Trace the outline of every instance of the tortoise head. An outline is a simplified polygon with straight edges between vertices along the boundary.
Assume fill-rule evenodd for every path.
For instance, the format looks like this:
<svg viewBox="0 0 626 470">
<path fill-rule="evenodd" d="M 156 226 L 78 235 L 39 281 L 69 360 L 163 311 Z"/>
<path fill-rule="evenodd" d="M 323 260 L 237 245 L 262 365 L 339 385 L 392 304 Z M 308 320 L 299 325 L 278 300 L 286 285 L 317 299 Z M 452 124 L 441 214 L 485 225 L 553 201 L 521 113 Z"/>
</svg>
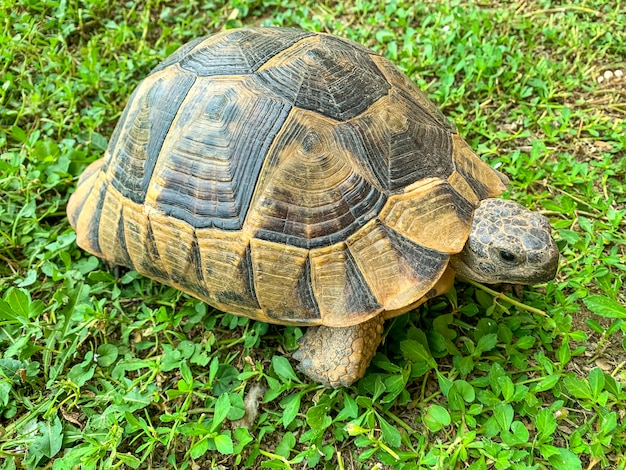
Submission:
<svg viewBox="0 0 626 470">
<path fill-rule="evenodd" d="M 450 265 L 459 275 L 479 282 L 494 283 L 532 284 L 546 282 L 554 278 L 557 270 L 559 256 L 558 249 L 551 235 L 551 228 L 547 218 L 540 214 L 529 210 L 514 202 L 501 199 L 485 199 L 475 212 L 470 235 L 464 249 L 459 253 L 451 257 Z"/>
</svg>

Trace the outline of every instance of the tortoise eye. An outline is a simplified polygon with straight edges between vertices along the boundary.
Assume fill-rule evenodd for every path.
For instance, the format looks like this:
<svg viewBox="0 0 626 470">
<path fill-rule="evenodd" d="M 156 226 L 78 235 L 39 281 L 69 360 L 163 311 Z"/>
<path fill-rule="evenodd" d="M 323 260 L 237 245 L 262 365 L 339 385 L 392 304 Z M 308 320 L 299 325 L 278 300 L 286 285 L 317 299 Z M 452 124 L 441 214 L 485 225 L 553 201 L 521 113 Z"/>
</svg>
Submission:
<svg viewBox="0 0 626 470">
<path fill-rule="evenodd" d="M 500 258 L 504 261 L 508 263 L 512 263 L 516 260 L 516 256 L 512 253 L 505 250 L 501 250 L 499 253 Z"/>
</svg>

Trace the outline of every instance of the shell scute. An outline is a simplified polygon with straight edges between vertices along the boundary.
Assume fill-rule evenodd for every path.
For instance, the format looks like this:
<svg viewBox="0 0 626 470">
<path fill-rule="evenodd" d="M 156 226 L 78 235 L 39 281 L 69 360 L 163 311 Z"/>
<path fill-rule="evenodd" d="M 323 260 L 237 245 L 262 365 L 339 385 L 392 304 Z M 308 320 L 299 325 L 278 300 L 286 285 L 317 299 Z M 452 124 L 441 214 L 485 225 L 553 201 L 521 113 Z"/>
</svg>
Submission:
<svg viewBox="0 0 626 470">
<path fill-rule="evenodd" d="M 270 60 L 259 69 L 259 77 L 265 82 L 267 87 L 278 94 L 282 94 L 301 109 L 310 110 L 335 120 L 344 121 L 359 115 L 389 91 L 390 85 L 372 60 L 367 50 L 357 47 L 352 43 L 339 38 L 327 35 L 316 35 L 303 39 Z"/>
<path fill-rule="evenodd" d="M 387 197 L 374 186 L 358 171 L 358 167 L 346 150 L 338 146 L 333 123 L 316 113 L 294 110 L 284 124 L 265 160 L 264 166 L 255 190 L 255 194 L 245 226 L 260 238 L 305 248 L 328 246 L 341 241 L 376 216 Z"/>
<path fill-rule="evenodd" d="M 190 91 L 188 99 L 183 102 L 161 151 L 162 156 L 156 164 L 147 195 L 147 202 L 163 213 L 185 221 L 197 228 L 215 227 L 226 230 L 241 230 L 266 152 L 288 116 L 290 105 L 279 98 L 263 92 L 253 80 L 232 78 L 228 79 L 199 80 Z"/>
<path fill-rule="evenodd" d="M 181 104 L 195 81 L 195 77 L 173 68 L 147 77 L 133 94 L 115 130 L 108 151 L 110 153 L 102 170 L 107 171 L 112 186 L 135 203 L 143 202 L 164 142 L 169 132 L 171 124 L 178 112 Z"/>
<path fill-rule="evenodd" d="M 190 48 L 186 48 L 178 55 L 173 63 L 179 63 L 180 67 L 200 77 L 245 75 L 254 73 L 270 59 L 300 40 L 313 35 L 313 33 L 295 29 L 255 28 L 249 28 L 245 30 L 227 31 L 203 38 Z"/>
</svg>

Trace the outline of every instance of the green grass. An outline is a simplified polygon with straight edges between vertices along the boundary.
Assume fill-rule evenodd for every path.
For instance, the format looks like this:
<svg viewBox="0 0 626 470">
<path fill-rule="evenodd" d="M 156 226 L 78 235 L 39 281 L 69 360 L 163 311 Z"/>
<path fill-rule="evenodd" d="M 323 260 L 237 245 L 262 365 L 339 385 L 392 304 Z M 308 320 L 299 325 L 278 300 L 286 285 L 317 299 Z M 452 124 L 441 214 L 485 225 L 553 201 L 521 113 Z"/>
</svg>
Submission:
<svg viewBox="0 0 626 470">
<path fill-rule="evenodd" d="M 597 80 L 607 71 L 626 70 L 626 4 L 594 0 L 574 6 L 546 0 L 516 4 L 355 0 L 325 3 L 289 0 L 123 3 L 40 0 L 0 0 L 0 295 L 0 468 L 149 468 L 546 469 L 626 469 L 626 287 L 626 76 Z M 510 197 L 549 216 L 562 254 L 560 271 L 555 281 L 525 291 L 522 301 L 470 284 L 458 283 L 454 292 L 386 324 L 386 338 L 366 376 L 350 389 L 326 390 L 294 373 L 290 356 L 302 331 L 298 328 L 271 326 L 217 312 L 182 294 L 127 271 L 118 281 L 106 265 L 77 248 L 64 212 L 67 199 L 86 164 L 100 157 L 132 89 L 151 68 L 186 41 L 218 29 L 257 24 L 292 26 L 335 33 L 374 48 L 389 57 L 437 102 L 481 156 L 511 176 Z"/>
</svg>

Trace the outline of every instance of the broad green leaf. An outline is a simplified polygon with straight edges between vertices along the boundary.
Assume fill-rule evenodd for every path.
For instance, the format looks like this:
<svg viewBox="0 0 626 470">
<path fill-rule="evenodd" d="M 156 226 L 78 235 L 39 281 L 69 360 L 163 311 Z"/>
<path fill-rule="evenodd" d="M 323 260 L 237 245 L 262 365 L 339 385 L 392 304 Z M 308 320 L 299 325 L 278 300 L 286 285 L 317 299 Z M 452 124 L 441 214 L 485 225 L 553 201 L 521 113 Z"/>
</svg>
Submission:
<svg viewBox="0 0 626 470">
<path fill-rule="evenodd" d="M 535 424 L 540 435 L 546 438 L 550 438 L 557 428 L 557 424 L 556 419 L 553 413 L 549 408 L 543 408 L 538 411 L 535 421 Z"/>
<path fill-rule="evenodd" d="M 576 398 L 589 399 L 589 400 L 593 398 L 593 394 L 589 385 L 587 379 L 577 377 L 573 375 L 567 375 L 564 379 L 564 384 L 568 391 Z"/>
<path fill-rule="evenodd" d="M 209 437 L 203 437 L 190 448 L 189 454 L 192 458 L 196 459 L 200 457 L 205 454 L 208 449 L 209 445 Z"/>
<path fill-rule="evenodd" d="M 381 399 L 381 403 L 388 403 L 395 400 L 396 397 L 406 389 L 406 381 L 404 375 L 394 375 L 385 379 L 384 382 L 386 393 L 383 399 Z"/>
<path fill-rule="evenodd" d="M 574 453 L 567 449 L 559 448 L 557 453 L 550 456 L 548 459 L 552 466 L 553 470 L 582 470 L 582 464 L 580 460 Z"/>
<path fill-rule="evenodd" d="M 589 385 L 594 398 L 597 398 L 604 389 L 605 381 L 605 377 L 604 373 L 600 368 L 596 367 L 590 371 L 588 381 L 589 379 Z"/>
<path fill-rule="evenodd" d="M 14 359 L 0 359 L 0 377 L 5 376 L 10 380 L 15 381 L 20 381 L 20 370 L 24 369 L 28 366 L 26 362 Z"/>
<path fill-rule="evenodd" d="M 615 318 L 626 319 L 626 308 L 616 301 L 607 297 L 599 295 L 592 295 L 583 299 L 585 306 L 594 313 L 605 318 Z"/>
<path fill-rule="evenodd" d="M 415 340 L 411 339 L 408 339 L 400 342 L 400 348 L 404 356 L 413 363 L 420 364 L 427 364 L 431 368 L 436 368 L 436 363 L 430 353 L 422 344 Z"/>
<path fill-rule="evenodd" d="M 444 407 L 437 405 L 431 405 L 426 412 L 423 417 L 423 421 L 426 426 L 433 432 L 437 432 L 444 427 L 449 426 L 451 422 L 451 418 L 449 413 Z"/>
<path fill-rule="evenodd" d="M 491 386 L 491 390 L 493 391 L 494 395 L 499 396 L 502 391 L 502 379 L 505 375 L 504 370 L 501 365 L 496 362 L 491 367 L 489 370 L 489 383 Z"/>
<path fill-rule="evenodd" d="M 476 396 L 475 388 L 471 384 L 464 380 L 455 380 L 453 384 L 453 388 L 459 391 L 460 395 L 464 400 L 465 402 L 470 403 L 474 401 Z"/>
<path fill-rule="evenodd" d="M 326 428 L 332 423 L 332 419 L 328 415 L 329 407 L 325 404 L 319 404 L 321 405 L 316 405 L 309 408 L 306 414 L 307 422 L 311 428 L 321 430 Z"/>
<path fill-rule="evenodd" d="M 552 374 L 544 377 L 531 388 L 534 393 L 552 389 L 560 379 L 560 374 Z"/>
<path fill-rule="evenodd" d="M 486 335 L 482 336 L 479 340 L 474 353 L 475 356 L 480 356 L 484 352 L 492 350 L 496 345 L 498 341 L 498 338 L 496 334 L 491 333 Z"/>
<path fill-rule="evenodd" d="M 232 392 L 227 395 L 229 395 L 230 403 L 230 408 L 227 417 L 230 421 L 238 420 L 244 417 L 245 413 L 244 403 L 243 398 L 239 393 L 232 393 Z"/>
<path fill-rule="evenodd" d="M 529 440 L 529 433 L 525 426 L 519 421 L 514 421 L 511 425 L 511 431 L 503 430 L 500 435 L 504 443 L 510 447 L 517 446 L 521 444 L 526 444 Z"/>
<path fill-rule="evenodd" d="M 523 336 L 515 343 L 515 347 L 519 349 L 524 350 L 531 348 L 535 343 L 536 339 L 532 336 Z"/>
<path fill-rule="evenodd" d="M 510 402 L 512 399 L 515 392 L 515 387 L 510 377 L 506 376 L 501 379 L 502 391 L 502 396 L 505 401 Z"/>
<path fill-rule="evenodd" d="M 344 398 L 343 407 L 339 412 L 336 417 L 336 421 L 344 421 L 348 419 L 353 419 L 357 418 L 358 414 L 358 406 L 355 400 L 345 392 L 343 396 Z"/>
<path fill-rule="evenodd" d="M 215 437 L 214 440 L 215 445 L 218 451 L 223 454 L 233 454 L 234 446 L 231 437 L 229 433 L 220 434 Z"/>
<path fill-rule="evenodd" d="M 211 361 L 211 362 L 209 366 L 209 383 L 212 384 L 215 379 L 216 376 L 219 369 L 219 359 L 215 356 Z"/>
<path fill-rule="evenodd" d="M 18 287 L 25 287 L 30 286 L 36 282 L 37 278 L 37 271 L 34 269 L 28 269 L 27 274 L 22 281 L 17 284 Z"/>
<path fill-rule="evenodd" d="M 255 440 L 250 434 L 249 430 L 245 427 L 241 427 L 234 430 L 233 433 L 234 438 L 238 441 L 237 445 L 234 447 L 233 452 L 236 453 L 241 453 L 246 446 L 251 442 Z"/>
<path fill-rule="evenodd" d="M 76 386 L 81 387 L 89 380 L 93 377 L 96 368 L 96 364 L 85 365 L 84 363 L 80 363 L 73 366 L 67 374 L 67 378 L 73 382 Z"/>
<path fill-rule="evenodd" d="M 103 344 L 98 347 L 97 352 L 97 362 L 99 366 L 103 367 L 107 367 L 113 364 L 116 360 L 118 356 L 119 352 L 117 346 L 110 344 Z"/>
<path fill-rule="evenodd" d="M 49 458 L 53 457 L 61 450 L 63 439 L 62 425 L 60 419 L 55 415 L 53 419 L 38 423 L 37 428 L 39 433 L 36 438 L 32 441 L 29 447 L 29 455 L 41 456 L 45 456 Z"/>
<path fill-rule="evenodd" d="M 294 447 L 296 443 L 296 438 L 292 432 L 288 431 L 284 435 L 280 442 L 276 446 L 274 453 L 287 459 L 290 457 L 291 452 Z"/>
<path fill-rule="evenodd" d="M 501 403 L 496 405 L 495 404 L 493 411 L 495 420 L 496 420 L 501 430 L 509 430 L 513 421 L 514 413 L 513 407 L 509 404 Z"/>
<path fill-rule="evenodd" d="M 274 370 L 279 377 L 285 382 L 300 382 L 295 373 L 289 361 L 285 357 L 281 356 L 272 356 L 272 365 Z"/>
<path fill-rule="evenodd" d="M 437 377 L 439 385 L 440 388 L 443 394 L 447 397 L 452 386 L 453 382 L 438 371 L 437 372 Z"/>
<path fill-rule="evenodd" d="M 187 385 L 190 392 L 193 388 L 193 375 L 190 367 L 186 360 L 181 358 L 179 362 L 179 368 L 182 378 Z"/>
<path fill-rule="evenodd" d="M 30 293 L 25 289 L 12 287 L 7 290 L 4 297 L 4 302 L 0 302 L 0 315 L 4 315 L 9 319 L 13 318 L 17 319 L 21 322 L 29 320 L 39 315 L 45 307 L 42 301 L 37 300 L 31 303 Z"/>
<path fill-rule="evenodd" d="M 9 403 L 9 399 L 11 388 L 12 388 L 10 383 L 6 381 L 0 381 L 0 407 L 5 406 Z"/>
<path fill-rule="evenodd" d="M 603 434 L 608 435 L 617 427 L 617 415 L 614 411 L 603 415 L 602 414 L 599 422 L 599 426 L 600 430 Z"/>
<path fill-rule="evenodd" d="M 163 347 L 164 351 L 164 354 L 161 360 L 161 367 L 163 371 L 168 372 L 176 369 L 180 369 L 182 375 L 183 368 L 182 364 L 187 362 L 181 359 L 181 354 L 179 350 L 172 349 L 170 345 L 165 344 Z M 187 383 L 191 384 L 185 380 Z"/>
<path fill-rule="evenodd" d="M 144 431 L 149 432 L 149 431 L 143 418 L 135 416 L 134 414 L 128 411 L 124 411 L 124 417 L 127 423 L 131 428 L 133 432 L 139 429 L 143 429 Z"/>
<path fill-rule="evenodd" d="M 134 469 L 139 468 L 140 463 L 141 465 L 141 460 L 131 454 L 127 453 L 116 453 L 116 458 L 127 466 Z"/>
<path fill-rule="evenodd" d="M 621 397 L 622 401 L 626 401 L 626 395 L 623 394 L 623 387 L 624 387 L 622 383 L 616 380 L 610 375 L 605 375 L 605 389 L 616 397 Z"/>
<path fill-rule="evenodd" d="M 214 406 L 214 412 L 213 421 L 211 426 L 211 430 L 214 431 L 219 427 L 229 413 L 231 404 L 230 403 L 229 393 L 222 393 L 217 399 Z"/>
<path fill-rule="evenodd" d="M 280 405 L 283 409 L 282 418 L 282 423 L 285 428 L 289 426 L 296 416 L 299 410 L 301 402 L 302 393 L 297 393 L 295 394 L 289 395 L 281 400 Z"/>
<path fill-rule="evenodd" d="M 398 448 L 401 444 L 401 436 L 397 428 L 388 423 L 383 417 L 377 414 L 378 420 L 380 425 L 382 436 L 385 442 L 389 445 Z"/>
<path fill-rule="evenodd" d="M 459 372 L 464 376 L 470 373 L 474 370 L 475 364 L 475 360 L 473 356 L 464 356 L 456 363 L 456 367 Z"/>
<path fill-rule="evenodd" d="M 565 340 L 559 347 L 556 352 L 556 356 L 558 361 L 562 367 L 569 363 L 571 359 L 571 349 L 569 343 L 566 336 Z"/>
</svg>

